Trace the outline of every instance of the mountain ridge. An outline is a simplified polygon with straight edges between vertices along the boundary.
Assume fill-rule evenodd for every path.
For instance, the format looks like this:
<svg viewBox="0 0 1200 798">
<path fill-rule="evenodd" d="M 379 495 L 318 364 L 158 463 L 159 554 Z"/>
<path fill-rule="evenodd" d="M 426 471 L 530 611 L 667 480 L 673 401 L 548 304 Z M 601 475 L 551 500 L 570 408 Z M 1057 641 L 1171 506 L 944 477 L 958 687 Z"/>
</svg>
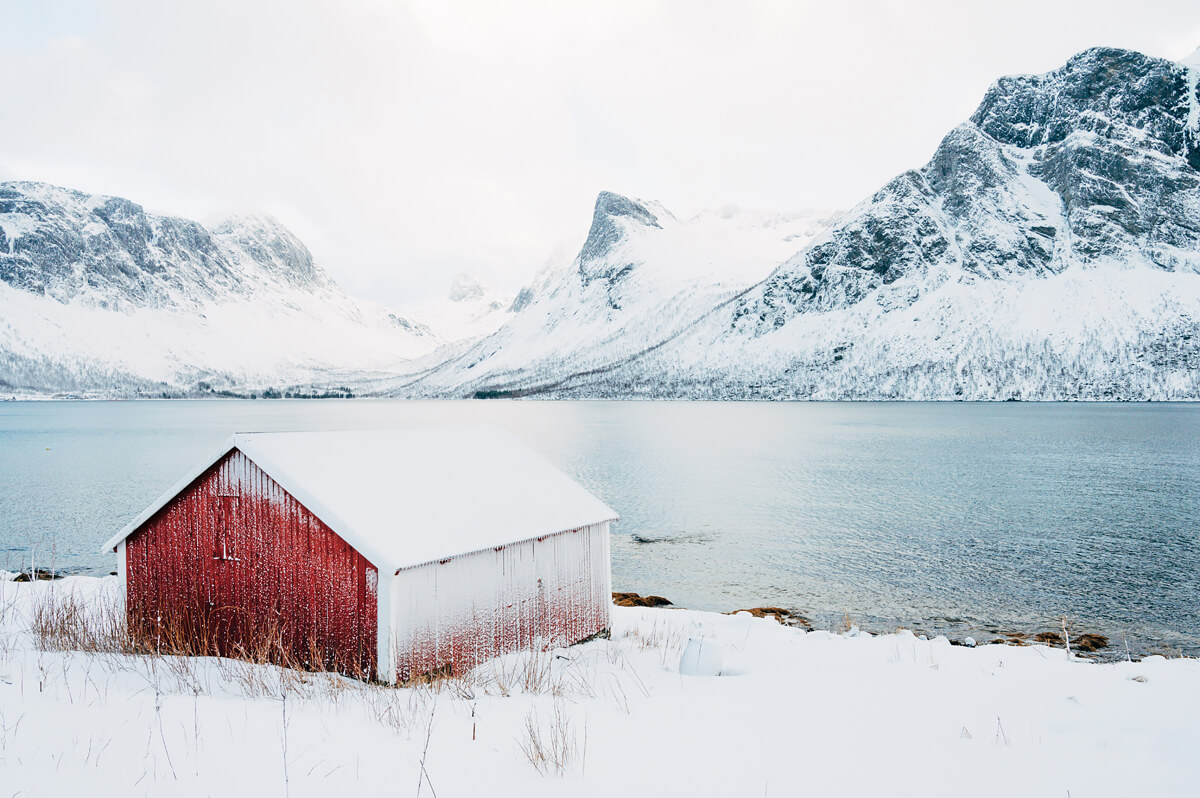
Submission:
<svg viewBox="0 0 1200 798">
<path fill-rule="evenodd" d="M 377 306 L 350 298 L 314 261 L 306 246 L 278 221 L 263 214 L 231 216 L 209 227 L 191 220 L 147 213 L 142 206 L 124 198 L 89 194 L 40 182 L 0 182 L 0 380 L 7 391 L 114 395 L 203 395 L 213 392 L 248 394 L 270 387 L 296 385 L 304 394 L 323 393 L 318 385 L 328 380 L 339 386 L 347 371 L 395 370 L 403 362 L 433 350 L 440 342 L 419 324 Z"/>
<path fill-rule="evenodd" d="M 603 190 L 597 196 L 589 232 L 575 258 L 550 264 L 509 301 L 468 280 L 450 288 L 476 332 L 452 341 L 417 322 L 349 299 L 313 262 L 306 248 L 275 221 L 254 216 L 209 228 L 184 220 L 151 216 L 129 201 L 78 194 L 74 237 L 6 211 L 13 184 L 0 184 L 0 287 L 26 315 L 0 324 L 24 349 L 0 346 L 0 374 L 57 374 L 51 381 L 103 384 L 137 358 L 110 358 L 44 342 L 64 336 L 66 320 L 40 319 L 54 301 L 107 319 L 134 312 L 183 319 L 199 334 L 215 335 L 224 300 L 304 315 L 306 328 L 324 326 L 323 313 L 342 320 L 344 336 L 291 336 L 270 350 L 287 368 L 261 363 L 222 367 L 217 343 L 196 354 L 161 353 L 165 363 L 129 373 L 185 389 L 211 373 L 238 386 L 296 380 L 355 385 L 355 393 L 407 397 L 524 396 L 585 398 L 938 399 L 1200 399 L 1200 69 L 1126 50 L 1091 47 L 1049 73 L 1001 77 L 988 88 L 973 114 L 945 135 L 926 164 L 898 175 L 846 213 L 758 214 L 730 209 L 681 220 L 660 204 Z M 346 341 L 362 341 L 367 329 L 371 355 L 349 362 Z M 30 266 L 29 252 L 47 259 L 40 274 Z M 214 323 L 196 326 L 196 311 Z"/>
<path fill-rule="evenodd" d="M 973 116 L 946 135 L 928 164 L 897 176 L 754 286 L 721 301 L 695 321 L 603 365 L 546 369 L 540 381 L 496 381 L 486 395 L 611 396 L 734 398 L 1159 398 L 1200 398 L 1196 346 L 1200 301 L 1195 278 L 1200 266 L 1200 183 L 1196 171 L 1196 70 L 1129 51 L 1093 47 L 1048 74 L 1001 78 L 992 85 Z M 1077 308 L 1076 326 L 1048 306 L 1037 319 L 1019 306 L 1035 306 L 1042 289 L 1073 306 L 1071 291 L 1093 298 Z M 1121 272 L 1142 269 L 1170 276 L 1163 281 Z M 901 324 L 903 312 L 920 304 L 927 308 Z"/>
</svg>

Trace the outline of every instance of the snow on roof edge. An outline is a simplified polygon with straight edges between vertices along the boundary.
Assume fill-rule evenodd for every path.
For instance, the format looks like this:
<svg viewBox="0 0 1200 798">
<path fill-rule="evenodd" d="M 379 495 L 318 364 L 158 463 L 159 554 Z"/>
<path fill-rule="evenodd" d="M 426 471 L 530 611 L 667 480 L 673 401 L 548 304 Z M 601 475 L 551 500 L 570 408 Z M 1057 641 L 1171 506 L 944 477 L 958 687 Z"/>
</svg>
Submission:
<svg viewBox="0 0 1200 798">
<path fill-rule="evenodd" d="M 284 484 L 290 481 L 285 474 L 273 473 L 281 471 L 244 452 L 238 444 L 245 444 L 246 436 L 255 433 L 233 433 L 221 446 L 170 487 L 132 521 L 124 527 L 102 547 L 101 554 L 110 551 L 135 532 L 209 469 L 235 449 L 241 451 L 256 465 L 283 489 L 323 523 L 345 540 L 346 536 L 338 530 L 349 526 L 321 502 L 308 495 L 307 491 L 297 490 L 295 485 Z M 352 544 L 357 551 L 378 568 L 382 558 L 379 552 L 368 552 L 360 545 Z"/>
<path fill-rule="evenodd" d="M 285 432 L 245 432 L 235 434 L 230 441 L 291 496 L 351 546 L 380 571 L 393 575 L 397 572 L 484 551 L 497 545 L 506 546 L 573 530 L 589 525 L 619 520 L 619 514 L 583 488 L 571 477 L 506 431 L 491 425 L 449 425 L 443 429 L 457 431 L 468 429 L 504 434 L 559 475 L 574 484 L 604 510 L 581 516 L 566 527 L 557 524 L 529 528 L 519 537 L 466 550 L 446 552 L 409 561 L 388 553 L 385 546 L 377 545 L 366 535 L 360 533 L 356 524 L 335 509 L 301 479 L 295 478 L 287 463 L 276 460 L 272 451 L 256 443 L 289 434 Z M 300 431 L 299 435 L 317 435 L 341 432 L 363 432 L 363 430 Z M 408 430 L 426 432 L 429 428 L 415 427 Z"/>
<path fill-rule="evenodd" d="M 532 541 L 580 530 L 587 526 L 618 521 L 619 517 L 613 510 L 612 517 L 562 529 L 556 531 L 533 535 L 504 544 L 508 546 L 518 545 Z M 395 576 L 405 571 L 421 568 L 436 562 L 438 563 L 478 554 L 494 547 L 489 546 L 455 554 L 444 557 L 436 558 L 409 565 L 405 565 L 391 570 L 391 575 Z"/>
<path fill-rule="evenodd" d="M 261 451 L 253 452 L 246 450 L 257 448 L 250 444 L 260 435 L 275 435 L 287 433 L 270 433 L 241 432 L 232 434 L 217 450 L 202 460 L 101 547 L 101 554 L 111 551 L 141 527 L 196 480 L 233 450 L 239 450 L 284 490 L 379 570 L 390 575 L 446 559 L 452 559 L 486 551 L 491 545 L 408 563 L 398 562 L 362 536 L 354 533 L 354 526 L 301 484 L 294 481 L 286 468 Z M 501 545 L 512 545 L 567 532 L 589 525 L 619 521 L 619 514 L 598 499 L 592 497 L 604 512 L 597 512 L 565 527 L 543 528 L 527 533 L 519 539 L 506 541 Z M 574 482 L 570 476 L 560 472 L 566 478 Z M 553 470 L 559 470 L 548 463 Z"/>
</svg>

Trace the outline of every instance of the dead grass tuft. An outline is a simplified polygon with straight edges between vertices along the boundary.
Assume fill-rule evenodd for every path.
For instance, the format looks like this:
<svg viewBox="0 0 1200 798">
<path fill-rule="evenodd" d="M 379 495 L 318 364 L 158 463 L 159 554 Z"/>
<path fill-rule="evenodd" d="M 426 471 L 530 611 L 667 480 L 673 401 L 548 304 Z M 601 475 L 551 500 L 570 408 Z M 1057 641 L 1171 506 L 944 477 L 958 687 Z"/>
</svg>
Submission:
<svg viewBox="0 0 1200 798">
<path fill-rule="evenodd" d="M 135 649 L 126 632 L 123 614 L 115 602 L 102 600 L 88 601 L 74 592 L 51 589 L 36 597 L 32 605 L 30 628 L 38 648 L 44 651 L 81 651 L 91 653 L 130 653 Z"/>
<path fill-rule="evenodd" d="M 518 739 L 518 745 L 528 760 L 538 772 L 544 775 L 563 776 L 577 761 L 582 765 L 586 749 L 586 726 L 584 733 L 584 750 L 581 754 L 576 731 L 561 699 L 555 699 L 550 717 L 542 718 L 534 709 L 526 716 L 524 735 Z"/>
</svg>

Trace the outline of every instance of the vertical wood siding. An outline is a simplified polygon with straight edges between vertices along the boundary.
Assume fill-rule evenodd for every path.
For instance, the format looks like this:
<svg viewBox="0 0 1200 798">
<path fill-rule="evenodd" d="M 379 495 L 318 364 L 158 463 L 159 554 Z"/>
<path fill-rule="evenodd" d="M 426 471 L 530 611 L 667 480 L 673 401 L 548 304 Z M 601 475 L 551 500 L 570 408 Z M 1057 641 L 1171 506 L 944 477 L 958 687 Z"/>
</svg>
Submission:
<svg viewBox="0 0 1200 798">
<path fill-rule="evenodd" d="M 126 540 L 126 602 L 130 629 L 147 642 L 226 656 L 256 655 L 367 676 L 375 671 L 378 570 L 236 449 L 213 466 Z"/>
<path fill-rule="evenodd" d="M 440 671 L 463 672 L 493 657 L 526 648 L 541 649 L 568 645 L 608 629 L 611 597 L 607 522 L 529 541 L 403 570 L 394 579 L 391 589 L 391 635 L 398 681 Z"/>
</svg>

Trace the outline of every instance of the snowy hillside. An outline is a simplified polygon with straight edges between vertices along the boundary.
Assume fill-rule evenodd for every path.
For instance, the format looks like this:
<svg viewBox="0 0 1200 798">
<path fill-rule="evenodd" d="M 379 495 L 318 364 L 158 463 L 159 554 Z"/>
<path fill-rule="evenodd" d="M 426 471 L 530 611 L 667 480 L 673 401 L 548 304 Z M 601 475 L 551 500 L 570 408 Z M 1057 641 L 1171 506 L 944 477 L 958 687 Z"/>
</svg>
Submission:
<svg viewBox="0 0 1200 798">
<path fill-rule="evenodd" d="M 401 379 L 391 389 L 394 393 L 430 395 L 471 395 L 493 391 L 516 392 L 583 372 L 608 368 L 661 345 L 722 303 L 750 287 L 828 226 L 833 217 L 825 212 L 767 216 L 728 208 L 681 221 L 660 205 L 603 192 L 597 198 L 590 232 L 576 259 L 543 272 L 519 294 L 513 305 L 516 314 L 499 330 L 416 381 Z"/>
<path fill-rule="evenodd" d="M 749 290 L 688 294 L 716 308 L 701 317 L 664 303 L 637 317 L 653 334 L 639 331 L 628 348 L 580 346 L 574 359 L 565 349 L 585 337 L 577 329 L 580 313 L 630 330 L 631 320 L 616 315 L 653 291 L 627 292 L 626 263 L 653 262 L 645 239 L 624 232 L 655 230 L 659 215 L 646 206 L 621 205 L 596 223 L 576 265 L 580 278 L 557 290 L 577 292 L 542 311 L 541 324 L 523 314 L 478 348 L 465 368 L 486 362 L 492 387 L 521 395 L 975 399 L 1200 399 L 1200 70 L 1122 50 L 1100 48 L 1083 52 L 1054 73 L 1000 79 L 971 118 L 947 135 L 928 164 L 894 179 Z M 503 356 L 506 369 L 487 361 Z"/>
<path fill-rule="evenodd" d="M 264 216 L 234 217 L 208 228 L 192 221 L 149 214 L 132 202 L 34 183 L 4 183 L 0 185 L 0 392 L 98 392 L 105 395 L 218 390 L 244 391 L 328 383 L 357 372 L 397 368 L 404 360 L 430 352 L 438 342 L 428 329 L 378 307 L 351 299 L 316 265 L 306 247 L 276 221 Z"/>
</svg>

